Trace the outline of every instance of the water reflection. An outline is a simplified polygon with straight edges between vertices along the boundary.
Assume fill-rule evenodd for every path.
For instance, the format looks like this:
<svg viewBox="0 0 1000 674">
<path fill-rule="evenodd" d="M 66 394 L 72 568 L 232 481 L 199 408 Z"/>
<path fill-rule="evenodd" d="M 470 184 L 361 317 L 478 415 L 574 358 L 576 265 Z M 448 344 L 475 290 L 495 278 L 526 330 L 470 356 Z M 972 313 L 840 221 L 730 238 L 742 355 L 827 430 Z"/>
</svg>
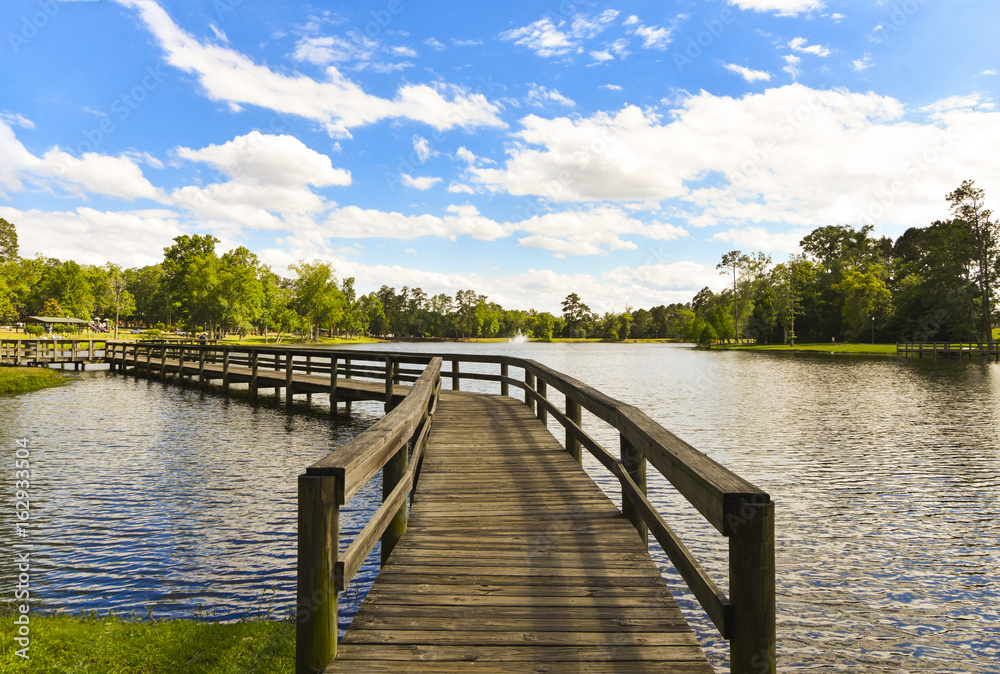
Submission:
<svg viewBox="0 0 1000 674">
<path fill-rule="evenodd" d="M 996 602 L 1000 563 L 1000 477 L 1000 366 L 993 364 L 820 355 L 708 353 L 668 345 L 540 344 L 406 344 L 382 349 L 503 353 L 536 359 L 639 407 L 676 434 L 770 493 L 777 504 L 779 670 L 996 672 L 1000 651 L 1000 614 Z M 0 400 L 3 463 L 9 467 L 14 437 L 31 437 L 37 487 L 39 528 L 33 531 L 44 567 L 38 577 L 46 607 L 95 608 L 190 617 L 199 604 L 220 617 L 239 618 L 275 586 L 276 605 L 287 611 L 294 598 L 295 475 L 381 413 L 377 403 L 359 414 L 354 428 L 333 427 L 322 416 L 286 415 L 282 409 L 97 373 L 70 387 Z M 726 588 L 726 542 L 662 481 L 651 480 L 651 497 L 720 585 Z M 718 670 L 725 667 L 728 649 L 655 545 L 653 555 Z M 377 483 L 344 515 L 344 539 L 355 534 L 379 492 Z M 341 600 L 348 620 L 377 569 L 374 556 Z M 617 450 L 617 433 L 588 416 L 584 424 L 605 447 Z M 612 499 L 619 499 L 614 481 L 592 460 L 586 465 Z M 13 523 L 4 511 L 0 539 L 8 550 Z M 0 581 L 8 588 L 13 573 L 9 558 L 0 560 Z M 493 383 L 470 382 L 468 390 L 496 391 Z M 496 372 L 495 368 L 469 366 L 463 370 Z M 7 470 L 3 489 L 13 488 Z"/>
<path fill-rule="evenodd" d="M 324 413 L 287 415 L 280 406 L 265 403 L 256 407 L 217 395 L 97 372 L 87 374 L 71 386 L 0 400 L 0 426 L 5 467 L 12 467 L 15 438 L 29 438 L 32 467 L 33 517 L 29 540 L 33 545 L 33 592 L 47 610 L 95 610 L 163 617 L 190 617 L 196 614 L 229 621 L 274 605 L 276 617 L 287 613 L 294 604 L 295 580 L 296 478 L 304 468 L 381 416 L 380 405 L 356 405 L 351 423 L 332 425 Z M 358 532 L 372 495 L 361 511 L 348 509 L 342 521 L 345 536 Z M 0 581 L 9 589 L 15 572 L 8 555 L 0 563 Z M 1 523 L 4 546 L 9 548 L 14 529 L 10 512 L 4 511 Z M 4 492 L 13 489 L 12 473 L 5 471 Z"/>
</svg>

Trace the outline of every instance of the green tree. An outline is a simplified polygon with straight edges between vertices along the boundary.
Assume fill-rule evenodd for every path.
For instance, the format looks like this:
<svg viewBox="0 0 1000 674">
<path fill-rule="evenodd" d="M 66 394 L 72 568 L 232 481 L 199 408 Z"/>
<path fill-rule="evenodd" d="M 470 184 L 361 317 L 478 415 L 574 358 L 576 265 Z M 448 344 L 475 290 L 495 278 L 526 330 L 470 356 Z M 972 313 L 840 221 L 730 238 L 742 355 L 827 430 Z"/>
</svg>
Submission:
<svg viewBox="0 0 1000 674">
<path fill-rule="evenodd" d="M 259 321 L 264 311 L 265 293 L 264 284 L 261 279 L 267 270 L 263 268 L 256 255 L 246 248 L 241 246 L 223 255 L 219 265 L 218 301 L 223 332 L 234 330 L 241 339 L 252 330 L 252 325 Z"/>
<path fill-rule="evenodd" d="M 981 188 L 976 188 L 973 181 L 965 180 L 960 187 L 947 195 L 947 200 L 951 206 L 953 214 L 965 224 L 969 231 L 971 247 L 971 268 L 980 293 L 980 298 L 983 334 L 989 353 L 993 350 L 993 338 L 992 317 L 998 274 L 1000 274 L 1000 222 L 992 220 L 992 211 L 984 207 L 985 193 Z"/>
<path fill-rule="evenodd" d="M 580 326 L 588 319 L 591 310 L 575 292 L 568 295 L 561 304 L 568 337 L 586 337 L 586 332 L 580 330 Z"/>
<path fill-rule="evenodd" d="M 880 265 L 872 265 L 871 270 L 863 272 L 855 269 L 848 269 L 843 274 L 842 280 L 833 288 L 845 296 L 843 307 L 843 317 L 854 339 L 860 339 L 869 329 L 874 330 L 873 321 L 887 314 L 891 305 L 891 294 L 882 278 L 883 270 Z"/>
<path fill-rule="evenodd" d="M 132 315 L 136 308 L 135 299 L 127 288 L 128 284 L 126 277 L 120 266 L 109 262 L 105 266 L 107 282 L 104 289 L 103 303 L 114 311 L 114 339 L 118 339 L 119 320 L 123 316 L 127 317 Z"/>
<path fill-rule="evenodd" d="M 343 310 L 343 296 L 338 287 L 334 270 L 330 264 L 319 260 L 311 262 L 299 261 L 298 265 L 293 265 L 288 268 L 295 271 L 298 276 L 293 283 L 294 295 L 294 309 L 308 321 L 313 340 L 318 341 L 321 326 L 327 326 L 332 332 Z"/>
<path fill-rule="evenodd" d="M 17 259 L 19 249 L 17 232 L 15 226 L 4 218 L 0 218 L 0 264 Z"/>
</svg>

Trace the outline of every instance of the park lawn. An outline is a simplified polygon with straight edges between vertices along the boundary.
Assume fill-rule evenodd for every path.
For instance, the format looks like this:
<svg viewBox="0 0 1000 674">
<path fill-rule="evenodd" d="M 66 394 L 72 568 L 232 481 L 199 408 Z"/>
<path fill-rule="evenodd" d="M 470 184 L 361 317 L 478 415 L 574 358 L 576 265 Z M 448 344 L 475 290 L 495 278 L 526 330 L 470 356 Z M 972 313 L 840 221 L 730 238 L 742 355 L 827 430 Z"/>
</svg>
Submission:
<svg viewBox="0 0 1000 674">
<path fill-rule="evenodd" d="M 716 345 L 711 349 L 718 350 L 803 352 L 892 355 L 896 355 L 896 344 L 873 344 L 835 343 L 820 343 L 818 344 L 799 344 L 794 346 L 780 345 Z"/>
<path fill-rule="evenodd" d="M 0 367 L 0 395 L 11 395 L 29 392 L 51 387 L 64 385 L 68 380 L 56 370 L 40 367 Z"/>
<path fill-rule="evenodd" d="M 365 337 L 361 337 L 349 339 L 337 338 L 322 338 L 317 342 L 306 340 L 297 336 L 283 335 L 281 345 L 329 345 L 352 344 L 379 343 L 381 340 L 375 338 Z M 241 340 L 235 336 L 228 336 L 218 342 L 221 344 L 234 344 L 263 345 L 272 346 L 276 345 L 274 335 L 270 335 L 266 344 L 264 336 L 246 336 Z"/>
<path fill-rule="evenodd" d="M 5 612 L 0 618 L 0 672 L 91 672 L 97 674 L 110 674 L 196 672 L 235 674 L 294 672 L 295 626 L 291 621 L 246 620 L 227 624 L 186 620 L 148 621 L 110 616 L 30 615 L 28 661 L 15 653 L 21 646 L 15 640 L 14 614 Z"/>
</svg>

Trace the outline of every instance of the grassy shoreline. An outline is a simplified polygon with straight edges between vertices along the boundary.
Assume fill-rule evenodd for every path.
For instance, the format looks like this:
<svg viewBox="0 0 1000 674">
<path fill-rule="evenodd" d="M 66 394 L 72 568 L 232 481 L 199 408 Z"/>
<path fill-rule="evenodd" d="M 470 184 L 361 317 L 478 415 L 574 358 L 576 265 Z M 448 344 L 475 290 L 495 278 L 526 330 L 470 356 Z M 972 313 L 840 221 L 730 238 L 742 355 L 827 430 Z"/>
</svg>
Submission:
<svg viewBox="0 0 1000 674">
<path fill-rule="evenodd" d="M 896 344 L 866 344 L 844 343 L 820 343 L 818 344 L 801 344 L 793 346 L 783 345 L 758 345 L 752 344 L 744 345 L 730 344 L 713 345 L 710 350 L 717 350 L 767 352 L 799 352 L 849 354 L 856 355 L 896 355 Z"/>
<path fill-rule="evenodd" d="M 9 672 L 68 671 L 106 674 L 194 672 L 207 672 L 223 674 L 266 673 L 294 672 L 295 624 L 287 620 L 248 619 L 235 623 L 220 623 L 185 620 L 148 621 L 111 615 L 29 615 L 29 642 L 26 660 L 16 653 L 21 647 L 14 639 L 16 632 L 14 613 L 4 612 L 0 617 L 0 671 Z"/>
<path fill-rule="evenodd" d="M 5 367 L 0 367 L 0 395 L 15 395 L 57 386 L 65 385 L 69 380 L 58 371 L 43 367 Z"/>
</svg>

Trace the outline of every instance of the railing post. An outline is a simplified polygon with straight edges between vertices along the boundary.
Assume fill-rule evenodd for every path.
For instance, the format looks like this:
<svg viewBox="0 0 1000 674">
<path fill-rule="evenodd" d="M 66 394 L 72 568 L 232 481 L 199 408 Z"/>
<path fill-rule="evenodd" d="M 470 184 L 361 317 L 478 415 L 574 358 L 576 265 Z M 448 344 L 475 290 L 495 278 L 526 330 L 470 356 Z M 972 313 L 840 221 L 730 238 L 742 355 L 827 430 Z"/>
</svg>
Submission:
<svg viewBox="0 0 1000 674">
<path fill-rule="evenodd" d="M 223 354 L 222 387 L 227 393 L 230 385 L 230 352 L 228 348 L 224 348 Z"/>
<path fill-rule="evenodd" d="M 165 343 L 161 348 L 161 363 L 160 376 L 161 380 L 166 380 L 166 369 L 167 351 L 167 347 Z"/>
<path fill-rule="evenodd" d="M 385 383 L 384 387 L 385 391 L 384 408 L 384 412 L 389 412 L 393 407 L 393 376 L 394 360 L 389 356 L 385 356 Z M 383 476 L 383 487 L 385 484 L 385 476 Z M 387 491 L 385 495 L 389 495 Z"/>
<path fill-rule="evenodd" d="M 179 362 L 178 369 L 178 381 L 183 383 L 186 350 L 184 346 L 178 346 L 178 358 Z"/>
<path fill-rule="evenodd" d="M 257 384 L 259 373 L 259 354 L 257 350 L 253 350 L 250 355 L 251 366 L 250 393 L 252 400 L 256 401 L 258 397 L 258 388 Z"/>
<path fill-rule="evenodd" d="M 285 351 L 285 401 L 287 410 L 293 408 L 294 383 L 293 356 L 291 351 Z"/>
<path fill-rule="evenodd" d="M 768 674 L 776 671 L 774 503 L 741 504 L 738 513 L 731 514 L 730 523 L 732 530 L 729 542 L 730 595 L 734 613 L 734 633 L 731 642 L 731 674 Z"/>
<path fill-rule="evenodd" d="M 298 477 L 298 539 L 296 625 L 296 674 L 311 674 L 324 669 L 337 655 L 337 626 L 338 598 L 335 575 L 339 546 L 339 520 L 340 496 L 335 477 L 303 475 Z"/>
<path fill-rule="evenodd" d="M 345 359 L 345 379 L 349 380 L 352 378 L 351 363 L 351 359 L 347 358 L 349 359 Z M 352 410 L 352 402 L 349 397 L 345 402 L 345 413 L 349 416 Z"/>
<path fill-rule="evenodd" d="M 206 350 L 204 346 L 199 349 L 199 362 L 198 366 L 199 370 L 199 381 L 200 385 L 204 388 L 206 384 L 205 373 Z"/>
<path fill-rule="evenodd" d="M 451 363 L 452 371 L 452 390 L 456 391 L 460 390 L 460 379 L 459 375 L 460 371 L 459 367 L 459 361 L 456 359 L 452 359 Z"/>
<path fill-rule="evenodd" d="M 647 494 L 647 467 L 645 457 L 633 447 L 624 435 L 620 435 L 620 455 L 623 466 L 630 477 L 643 494 Z M 630 520 L 637 531 L 644 546 L 648 548 L 648 528 L 637 507 L 627 495 L 622 493 L 622 514 Z"/>
<path fill-rule="evenodd" d="M 505 397 L 509 395 L 509 386 L 507 379 L 509 376 L 509 368 L 507 362 L 502 362 L 501 365 L 500 375 L 501 377 L 501 395 Z"/>
<path fill-rule="evenodd" d="M 568 452 L 577 464 L 582 465 L 582 447 L 581 443 L 572 432 L 571 430 L 567 428 L 565 445 Z M 566 401 L 566 417 L 578 427 L 582 429 L 582 410 L 580 404 L 567 396 Z"/>
<path fill-rule="evenodd" d="M 331 416 L 335 416 L 337 414 L 338 400 L 337 391 L 338 369 L 338 358 L 335 356 L 331 356 L 330 361 L 330 386 L 329 390 L 330 404 L 330 412 Z"/>
<path fill-rule="evenodd" d="M 538 400 L 537 409 L 537 418 L 545 425 L 547 425 L 547 412 L 545 406 Z M 538 379 L 537 384 L 537 390 L 541 398 L 547 399 L 547 382 L 541 379 Z"/>
<path fill-rule="evenodd" d="M 408 465 L 408 445 L 404 444 L 388 462 L 383 466 L 382 483 L 382 494 L 383 502 L 387 499 L 406 473 Z M 394 515 L 381 537 L 381 565 L 385 565 L 396 544 L 405 532 L 407 525 L 407 502 L 404 500 L 399 509 Z"/>
<path fill-rule="evenodd" d="M 533 374 L 525 370 L 524 375 L 524 381 L 526 386 L 525 397 L 525 403 L 533 414 L 535 411 L 535 401 L 531 394 L 535 389 L 535 378 Z"/>
</svg>

